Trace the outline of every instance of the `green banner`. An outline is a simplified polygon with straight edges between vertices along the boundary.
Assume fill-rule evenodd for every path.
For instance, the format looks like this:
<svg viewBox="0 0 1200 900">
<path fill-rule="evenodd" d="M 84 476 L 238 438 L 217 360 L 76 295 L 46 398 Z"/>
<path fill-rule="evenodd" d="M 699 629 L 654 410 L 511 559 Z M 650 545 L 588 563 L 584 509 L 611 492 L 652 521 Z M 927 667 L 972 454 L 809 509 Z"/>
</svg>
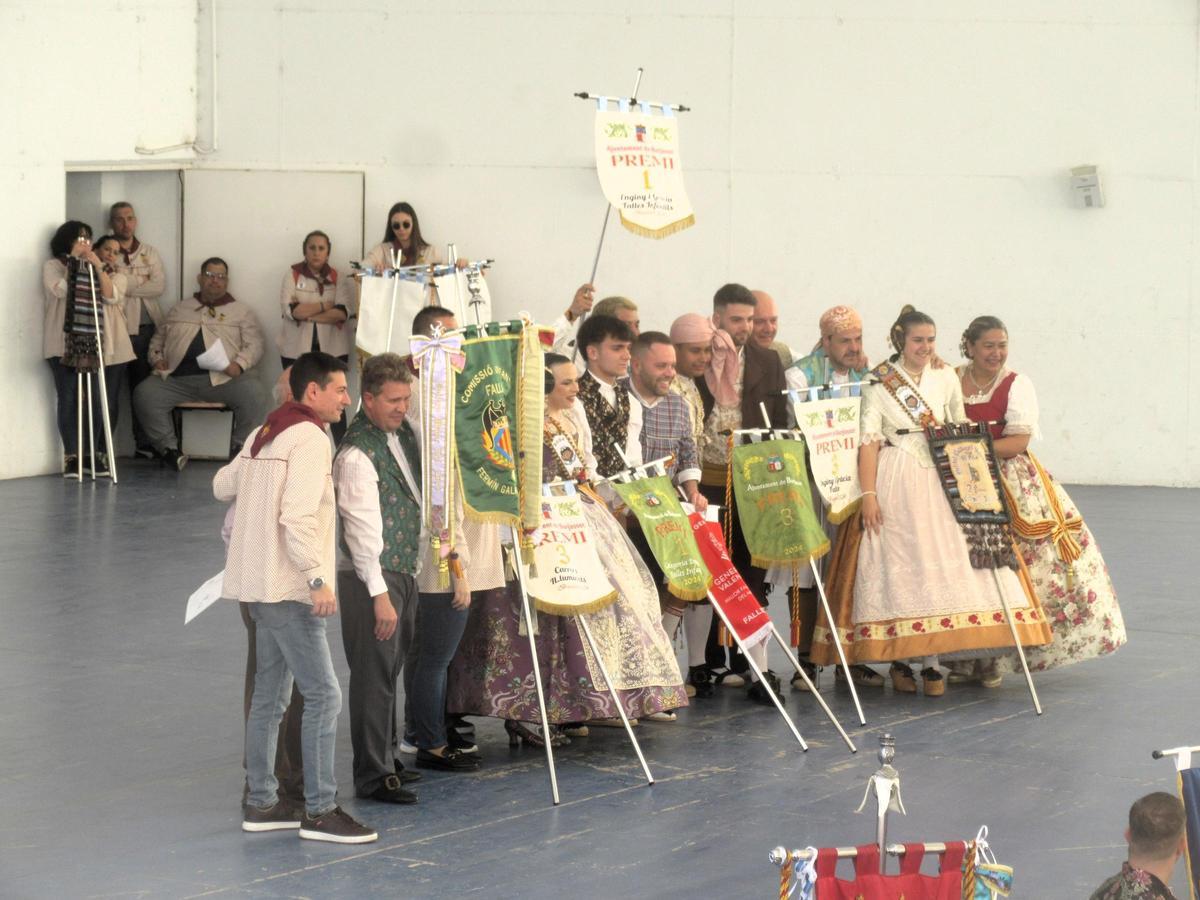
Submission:
<svg viewBox="0 0 1200 900">
<path fill-rule="evenodd" d="M 609 482 L 622 500 L 635 514 L 642 528 L 654 557 L 666 576 L 668 592 L 684 601 L 697 601 L 706 598 L 712 580 L 712 576 L 699 551 L 690 521 L 681 506 L 670 479 L 666 475 L 624 483 Z"/>
<path fill-rule="evenodd" d="M 493 328 L 490 323 L 481 335 L 475 328 L 467 329 L 463 349 L 466 359 L 465 367 L 456 377 L 455 434 L 458 463 L 467 514 L 474 520 L 517 525 L 520 515 L 517 474 L 519 365 L 522 333 L 487 333 Z"/>
<path fill-rule="evenodd" d="M 802 441 L 777 439 L 740 445 L 734 449 L 732 459 L 733 486 L 742 531 L 755 566 L 767 567 L 773 564 L 793 562 L 805 563 L 828 552 L 830 545 L 812 503 L 812 494 L 807 475 L 805 446 Z"/>
</svg>

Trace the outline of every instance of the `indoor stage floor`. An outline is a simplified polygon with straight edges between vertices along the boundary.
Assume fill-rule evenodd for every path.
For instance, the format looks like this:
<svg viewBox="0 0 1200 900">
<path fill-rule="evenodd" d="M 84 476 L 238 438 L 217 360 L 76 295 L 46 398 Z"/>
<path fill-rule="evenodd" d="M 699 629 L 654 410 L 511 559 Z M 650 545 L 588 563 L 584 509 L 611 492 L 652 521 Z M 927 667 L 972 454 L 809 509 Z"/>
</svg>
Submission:
<svg viewBox="0 0 1200 900">
<path fill-rule="evenodd" d="M 850 698 L 826 669 L 823 693 L 861 748 L 851 756 L 810 698 L 793 692 L 787 701 L 812 749 L 802 752 L 773 708 L 751 705 L 732 687 L 681 712 L 677 724 L 644 724 L 636 730 L 658 783 L 647 788 L 623 730 L 596 729 L 557 753 L 562 806 L 552 808 L 543 752 L 509 748 L 498 721 L 477 720 L 483 764 L 476 774 L 425 773 L 415 808 L 352 800 L 347 710 L 339 723 L 337 773 L 344 805 L 380 830 L 378 843 L 350 847 L 301 841 L 293 831 L 251 835 L 240 832 L 242 702 L 245 632 L 233 605 L 224 603 L 183 627 L 184 598 L 222 566 L 221 509 L 209 492 L 215 464 L 192 463 L 181 475 L 126 461 L 120 486 L 79 484 L 48 477 L 0 482 L 4 587 L 0 606 L 0 810 L 0 894 L 6 898 L 61 897 L 768 897 L 778 893 L 778 870 L 766 861 L 770 847 L 869 843 L 874 838 L 873 816 L 856 814 L 882 732 L 894 733 L 906 816 L 892 815 L 891 840 L 966 839 L 987 823 L 997 856 L 1016 869 L 1014 898 L 1085 898 L 1126 856 L 1122 833 L 1131 801 L 1152 790 L 1174 790 L 1172 765 L 1150 759 L 1152 749 L 1200 743 L 1195 565 L 1200 491 L 1153 488 L 1072 488 L 1109 562 L 1131 639 L 1118 654 L 1037 677 L 1045 716 L 1035 717 L 1022 679 L 1009 676 L 999 690 L 952 685 L 943 699 L 895 696 L 890 689 L 861 691 L 869 725 L 857 727 Z M 346 672 L 336 617 L 328 635 L 344 690 Z M 1177 871 L 1173 886 L 1185 897 L 1184 877 Z"/>
</svg>

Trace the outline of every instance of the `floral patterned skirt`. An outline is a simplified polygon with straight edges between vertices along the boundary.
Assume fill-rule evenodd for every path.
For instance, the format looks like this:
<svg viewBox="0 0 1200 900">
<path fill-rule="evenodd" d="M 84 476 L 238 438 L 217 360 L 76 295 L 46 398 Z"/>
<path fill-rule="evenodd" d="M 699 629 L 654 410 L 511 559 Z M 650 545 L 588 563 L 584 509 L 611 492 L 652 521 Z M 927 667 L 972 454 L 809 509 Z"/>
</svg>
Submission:
<svg viewBox="0 0 1200 900">
<path fill-rule="evenodd" d="M 1036 540 L 1017 539 L 1017 543 L 1053 633 L 1053 643 L 1025 651 L 1030 670 L 1040 671 L 1112 653 L 1126 642 L 1126 630 L 1111 580 L 1099 548 L 1087 526 L 1085 522 L 1074 536 L 1082 552 L 1072 566 L 1060 558 L 1052 536 Z M 1026 452 L 1000 462 L 1001 473 L 1022 518 L 1028 521 L 1052 520 L 1053 514 L 1043 482 L 1033 461 Z M 1077 508 L 1061 485 L 1046 473 L 1050 489 L 1054 490 L 1065 519 L 1082 518 Z M 1016 654 L 1009 654 L 997 661 L 1001 671 L 1014 671 L 1020 669 Z"/>
<path fill-rule="evenodd" d="M 586 617 L 626 714 L 635 718 L 688 705 L 681 675 L 670 641 L 662 627 L 657 590 L 644 564 L 636 555 L 623 530 L 603 506 L 591 502 L 583 508 L 595 535 L 598 554 L 619 597 L 612 604 Z M 506 588 L 480 592 L 474 596 L 465 632 L 448 672 L 447 709 L 453 714 L 480 715 L 531 722 L 540 720 L 529 641 L 520 624 L 523 618 L 519 588 L 511 582 Z M 558 723 L 617 717 L 618 713 L 575 617 L 537 613 L 536 647 L 549 720 Z"/>
</svg>

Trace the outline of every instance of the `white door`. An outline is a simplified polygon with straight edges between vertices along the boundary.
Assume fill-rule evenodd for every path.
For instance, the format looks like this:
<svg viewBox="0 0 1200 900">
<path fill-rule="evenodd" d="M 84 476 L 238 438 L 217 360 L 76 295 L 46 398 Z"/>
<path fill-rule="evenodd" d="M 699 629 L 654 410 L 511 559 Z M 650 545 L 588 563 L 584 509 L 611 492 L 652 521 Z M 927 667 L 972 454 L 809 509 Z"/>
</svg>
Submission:
<svg viewBox="0 0 1200 900">
<path fill-rule="evenodd" d="M 317 229 L 329 234 L 332 244 L 330 263 L 342 277 L 350 277 L 349 260 L 363 258 L 363 215 L 364 177 L 362 172 L 277 171 L 196 169 L 183 172 L 183 295 L 197 291 L 196 280 L 202 260 L 216 255 L 228 261 L 230 271 L 229 292 L 254 310 L 263 329 L 266 348 L 263 360 L 256 368 L 264 387 L 271 388 L 282 369 L 276 339 L 283 322 L 279 299 L 282 280 L 289 267 L 303 258 L 301 245 L 305 235 Z"/>
</svg>

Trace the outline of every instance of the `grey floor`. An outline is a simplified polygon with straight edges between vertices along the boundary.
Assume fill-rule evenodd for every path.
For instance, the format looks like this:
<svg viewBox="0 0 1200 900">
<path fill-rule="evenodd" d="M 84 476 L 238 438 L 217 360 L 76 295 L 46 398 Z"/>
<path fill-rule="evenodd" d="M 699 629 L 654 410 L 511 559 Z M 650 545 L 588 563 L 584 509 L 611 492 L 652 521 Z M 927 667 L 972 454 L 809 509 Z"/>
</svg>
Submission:
<svg viewBox="0 0 1200 900">
<path fill-rule="evenodd" d="M 239 830 L 243 629 L 235 609 L 223 604 L 183 627 L 185 596 L 222 566 L 220 510 L 208 491 L 215 465 L 194 463 L 181 476 L 130 463 L 119 486 L 74 484 L 46 478 L 0 482 L 3 582 L 0 624 L 0 897 L 444 897 L 448 896 L 575 897 L 774 896 L 779 876 L 765 860 L 770 847 L 866 843 L 874 832 L 870 817 L 853 815 L 871 771 L 879 733 L 895 733 L 907 817 L 894 817 L 894 840 L 963 839 L 987 823 L 997 855 L 1017 868 L 1015 898 L 1083 898 L 1124 859 L 1124 820 L 1131 800 L 1153 789 L 1174 789 L 1171 766 L 1150 760 L 1151 749 L 1199 742 L 1194 564 L 1200 491 L 1082 487 L 1072 490 L 1106 554 L 1129 626 L 1131 643 L 1114 657 L 1043 675 L 1038 682 L 1046 714 L 1036 719 L 1020 681 L 1011 678 L 997 691 L 955 686 L 940 700 L 865 692 L 868 726 L 851 729 L 862 750 L 849 756 L 810 698 L 794 694 L 789 703 L 812 750 L 802 753 L 774 711 L 750 705 L 732 688 L 683 712 L 675 725 L 644 724 L 638 732 L 658 782 L 648 789 L 622 731 L 594 733 L 560 752 L 561 807 L 551 807 L 543 756 L 532 750 L 509 751 L 498 722 L 479 721 L 484 765 L 473 775 L 426 774 L 417 807 L 397 808 L 348 799 L 344 805 L 379 828 L 379 843 L 350 848 L 299 841 L 294 832 L 247 836 Z M 827 672 L 824 694 L 848 728 L 854 720 L 848 693 L 834 689 Z M 350 751 L 344 711 L 338 746 L 338 782 L 349 786 Z M 345 669 L 335 622 L 329 636 L 344 684 Z"/>
</svg>

